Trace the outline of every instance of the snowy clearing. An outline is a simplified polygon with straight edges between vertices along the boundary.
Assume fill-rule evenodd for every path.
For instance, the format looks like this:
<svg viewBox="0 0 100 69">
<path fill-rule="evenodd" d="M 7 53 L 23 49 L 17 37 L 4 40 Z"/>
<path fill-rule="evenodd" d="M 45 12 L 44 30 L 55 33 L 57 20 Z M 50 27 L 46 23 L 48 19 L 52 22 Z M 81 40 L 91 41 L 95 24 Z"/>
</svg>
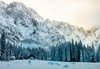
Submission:
<svg viewBox="0 0 100 69">
<path fill-rule="evenodd" d="M 49 61 L 33 60 L 32 59 L 30 64 L 29 61 L 29 60 L 14 60 L 16 61 L 11 61 L 7 62 L 3 61 L 1 62 L 0 60 L 0 69 L 100 69 L 100 63 L 89 63 L 85 62 L 87 63 L 79 62 L 63 62 Z"/>
</svg>

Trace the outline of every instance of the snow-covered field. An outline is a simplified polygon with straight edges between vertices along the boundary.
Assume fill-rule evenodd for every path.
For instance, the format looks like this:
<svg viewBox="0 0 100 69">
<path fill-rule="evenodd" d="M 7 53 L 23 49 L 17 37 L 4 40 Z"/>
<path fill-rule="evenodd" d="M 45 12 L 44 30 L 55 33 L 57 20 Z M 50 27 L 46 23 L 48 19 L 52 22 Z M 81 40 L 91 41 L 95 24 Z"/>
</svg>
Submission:
<svg viewBox="0 0 100 69">
<path fill-rule="evenodd" d="M 31 60 L 31 63 L 29 63 L 29 60 L 14 60 L 16 61 L 3 62 L 5 61 L 1 62 L 0 60 L 0 69 L 100 69 L 100 63 L 86 63 L 88 62 L 85 63 L 81 62 L 83 63 L 77 62 L 61 62 L 51 61 L 47 61 L 35 60 Z"/>
</svg>

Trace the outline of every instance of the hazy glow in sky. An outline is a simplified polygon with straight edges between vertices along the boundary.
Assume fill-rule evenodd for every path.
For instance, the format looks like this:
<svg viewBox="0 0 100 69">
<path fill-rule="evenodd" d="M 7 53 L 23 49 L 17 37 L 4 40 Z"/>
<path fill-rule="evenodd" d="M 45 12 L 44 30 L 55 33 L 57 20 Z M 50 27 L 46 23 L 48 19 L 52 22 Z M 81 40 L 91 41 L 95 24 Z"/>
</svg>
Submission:
<svg viewBox="0 0 100 69">
<path fill-rule="evenodd" d="M 54 20 L 67 22 L 73 25 L 85 28 L 85 29 L 89 29 L 93 27 L 100 27 L 100 0 L 3 0 L 4 2 L 9 3 L 15 1 L 21 2 L 23 3 L 28 7 L 30 7 L 34 9 L 34 11 L 35 9 L 37 13 L 45 19 L 49 18 L 50 20 Z"/>
</svg>

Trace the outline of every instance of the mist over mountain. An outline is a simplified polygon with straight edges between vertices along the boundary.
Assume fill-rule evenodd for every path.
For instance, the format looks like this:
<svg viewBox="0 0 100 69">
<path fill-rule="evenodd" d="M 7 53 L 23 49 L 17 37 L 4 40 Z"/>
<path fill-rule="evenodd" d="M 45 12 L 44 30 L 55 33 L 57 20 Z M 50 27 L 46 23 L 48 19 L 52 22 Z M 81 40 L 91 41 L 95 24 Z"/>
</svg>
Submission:
<svg viewBox="0 0 100 69">
<path fill-rule="evenodd" d="M 77 27 L 69 24 L 69 23 L 64 22 L 60 22 L 56 21 L 55 20 L 51 21 L 48 19 L 44 20 L 36 11 L 32 9 L 27 7 L 22 3 L 17 2 L 13 2 L 9 4 L 3 3 L 5 2 L 0 1 L 0 34 L 1 34 L 3 29 L 5 30 L 6 34 L 7 41 L 11 41 L 10 42 L 15 44 L 19 46 L 26 47 L 38 47 L 47 48 L 51 46 L 57 46 L 55 45 L 63 43 L 67 41 L 71 41 L 73 39 L 74 41 L 78 41 L 79 42 L 81 40 L 83 44 L 88 45 L 86 44 L 91 45 L 92 45 L 92 43 L 94 44 L 95 48 L 97 47 L 100 42 L 100 28 L 93 29 L 86 31 L 82 28 Z"/>
</svg>

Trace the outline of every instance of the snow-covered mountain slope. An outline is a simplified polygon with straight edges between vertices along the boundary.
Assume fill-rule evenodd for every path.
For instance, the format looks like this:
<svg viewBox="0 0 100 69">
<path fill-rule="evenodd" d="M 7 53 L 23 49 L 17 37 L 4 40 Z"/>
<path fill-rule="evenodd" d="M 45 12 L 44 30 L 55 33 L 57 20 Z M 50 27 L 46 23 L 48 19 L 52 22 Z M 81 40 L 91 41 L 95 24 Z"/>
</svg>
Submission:
<svg viewBox="0 0 100 69">
<path fill-rule="evenodd" d="M 26 41 L 31 40 L 35 42 L 39 42 L 38 43 L 37 45 L 37 43 L 34 45 L 33 44 L 32 42 L 32 46 L 39 46 L 44 47 L 56 45 L 58 42 L 61 43 L 65 42 L 65 40 L 63 36 L 58 33 L 57 34 L 53 34 L 48 27 L 47 24 L 43 18 L 39 16 L 37 12 L 36 12 L 32 9 L 31 8 L 27 8 L 24 4 L 17 2 L 13 2 L 8 5 L 7 5 L 1 1 L 0 2 L 1 7 L 0 9 L 2 9 L 2 11 L 0 11 L 0 31 L 1 33 L 4 28 L 6 33 L 7 39 L 8 39 L 12 42 L 16 44 L 18 43 L 18 45 L 22 44 L 25 48 L 26 45 L 29 46 L 28 44 L 24 44 L 25 42 Z M 28 43 L 27 41 L 26 43 Z"/>
<path fill-rule="evenodd" d="M 9 4 L 3 3 L 5 2 L 0 1 L 0 33 L 2 33 L 2 30 L 5 29 L 6 35 L 7 40 L 8 40 L 13 43 L 17 44 L 18 46 L 27 47 L 41 47 L 46 48 L 50 46 L 54 46 L 58 43 L 59 44 L 64 43 L 66 41 L 71 41 L 73 38 L 75 41 L 79 41 L 82 40 L 83 44 L 87 44 L 91 45 L 93 42 L 95 46 L 96 47 L 100 41 L 100 29 L 98 29 L 94 32 L 90 33 L 86 32 L 83 28 L 79 28 L 64 22 L 50 21 L 49 19 L 45 20 L 40 16 L 39 15 L 36 11 L 32 9 L 27 7 L 23 4 L 18 2 L 13 2 Z"/>
<path fill-rule="evenodd" d="M 92 31 L 87 32 L 87 30 L 86 32 L 83 28 L 79 28 L 64 22 L 60 22 L 56 21 L 52 20 L 54 21 L 51 21 L 47 19 L 46 22 L 47 23 L 49 28 L 50 28 L 51 31 L 55 33 L 54 29 L 55 30 L 56 28 L 56 31 L 60 32 L 58 33 L 64 36 L 67 42 L 68 41 L 72 41 L 70 40 L 74 39 L 74 41 L 78 41 L 79 43 L 80 39 L 84 45 L 85 44 L 87 47 L 87 44 L 91 46 L 92 46 L 93 43 L 96 49 L 96 46 L 97 48 L 99 41 L 100 43 L 100 32 L 99 34 L 100 30 L 100 29 L 98 29 L 92 32 Z"/>
</svg>

